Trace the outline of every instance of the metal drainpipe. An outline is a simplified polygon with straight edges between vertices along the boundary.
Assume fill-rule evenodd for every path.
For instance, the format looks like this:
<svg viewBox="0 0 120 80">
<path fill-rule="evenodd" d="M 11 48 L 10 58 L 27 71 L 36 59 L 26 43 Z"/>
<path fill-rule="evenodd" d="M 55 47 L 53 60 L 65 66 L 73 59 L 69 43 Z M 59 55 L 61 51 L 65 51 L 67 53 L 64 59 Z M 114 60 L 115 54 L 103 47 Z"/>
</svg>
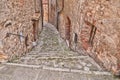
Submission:
<svg viewBox="0 0 120 80">
<path fill-rule="evenodd" d="M 57 1 L 59 0 L 56 0 L 56 9 L 57 7 L 56 14 L 56 26 L 57 30 L 59 30 L 58 25 L 59 18 L 59 14 L 63 11 L 64 7 L 64 0 L 62 0 L 62 8 L 60 10 L 58 7 L 58 2 Z"/>
</svg>

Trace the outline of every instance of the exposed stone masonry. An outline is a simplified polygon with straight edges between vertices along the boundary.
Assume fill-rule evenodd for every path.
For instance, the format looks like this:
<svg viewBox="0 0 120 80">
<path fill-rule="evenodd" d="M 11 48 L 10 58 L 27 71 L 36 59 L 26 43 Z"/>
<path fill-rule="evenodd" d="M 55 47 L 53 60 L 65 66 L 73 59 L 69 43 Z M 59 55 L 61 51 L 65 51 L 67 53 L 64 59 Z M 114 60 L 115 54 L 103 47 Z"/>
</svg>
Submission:
<svg viewBox="0 0 120 80">
<path fill-rule="evenodd" d="M 37 36 L 36 30 L 40 31 L 42 26 L 41 25 L 42 21 L 41 23 L 41 18 L 40 18 L 41 16 L 40 11 L 40 9 L 38 14 L 36 12 L 35 14 L 36 7 L 41 7 L 36 5 L 35 6 L 35 1 L 33 0 L 1 0 L 0 3 L 0 53 L 5 55 L 9 57 L 7 58 L 10 58 L 16 55 L 20 55 L 31 49 L 33 46 L 34 39 L 35 35 Z M 34 18 L 38 18 L 38 22 L 33 21 Z M 39 28 L 37 28 L 37 30 L 32 27 L 37 26 L 39 26 Z M 40 15 L 38 15 L 39 13 Z M 36 25 L 33 25 L 34 24 Z"/>
<path fill-rule="evenodd" d="M 58 32 L 53 25 L 52 25 L 48 23 L 46 24 L 45 24 L 42 31 L 39 36 L 39 38 L 38 45 L 30 52 L 25 55 L 19 59 L 20 58 L 12 58 L 14 59 L 10 61 L 10 62 L 22 64 L 35 65 L 50 67 L 68 69 L 66 68 L 70 69 L 73 69 L 89 71 L 102 71 L 102 68 L 97 64 L 96 63 L 93 59 L 86 55 L 82 55 L 85 53 L 83 52 L 85 51 L 81 50 L 80 54 L 77 53 L 70 50 L 65 42 L 61 37 L 60 39 L 60 36 Z"/>
<path fill-rule="evenodd" d="M 45 24 L 42 31 L 39 36 L 38 44 L 33 50 L 22 57 L 18 58 L 15 58 L 8 63 L 4 63 L 4 65 L 1 65 L 0 70 L 0 75 L 4 76 L 3 78 L 2 77 L 0 77 L 0 79 L 3 79 L 6 75 L 8 75 L 7 78 L 8 80 L 12 78 L 13 80 L 17 78 L 19 79 L 30 80 L 28 79 L 43 80 L 48 80 L 54 79 L 54 80 L 58 79 L 63 80 L 98 80 L 96 79 L 103 80 L 118 80 L 112 76 L 111 73 L 107 72 L 100 67 L 92 58 L 86 55 L 82 55 L 85 53 L 83 50 L 79 50 L 81 51 L 79 54 L 70 50 L 65 42 L 60 36 L 58 32 L 53 25 L 52 25 L 48 23 L 46 24 L 45 22 Z M 6 73 L 10 71 L 13 74 L 10 74 Z M 22 77 L 19 76 L 21 73 Z M 34 77 L 31 77 L 32 76 Z"/>
<path fill-rule="evenodd" d="M 45 66 L 46 65 L 54 67 L 58 66 L 59 68 L 59 64 L 60 63 L 56 64 L 59 60 L 64 64 L 68 64 L 67 66 L 72 63 L 74 67 L 79 67 L 75 65 L 77 64 L 75 63 L 80 64 L 81 60 L 82 59 L 78 56 L 79 52 L 82 56 L 84 53 L 84 56 L 89 55 L 97 61 L 100 65 L 105 67 L 108 71 L 111 71 L 115 73 L 119 73 L 120 67 L 120 50 L 120 38 L 119 40 L 120 34 L 120 0 L 48 0 L 50 1 L 44 0 L 1 0 L 0 3 L 0 62 L 5 60 L 3 59 L 14 59 L 30 51 L 33 47 L 37 45 L 37 47 L 25 57 L 28 57 L 31 53 L 35 53 L 35 55 L 35 56 L 29 58 L 36 58 L 31 60 L 30 59 L 26 60 L 22 59 L 18 60 L 18 63 L 22 63 L 29 64 L 35 63 L 35 65 L 39 64 L 38 60 L 39 59 L 35 57 L 39 57 L 44 54 L 46 56 L 41 56 L 47 58 L 47 60 L 40 60 L 40 64 L 41 66 L 43 62 Z M 43 15 L 45 21 L 48 21 L 56 27 L 59 32 L 55 32 L 57 31 L 51 26 L 47 24 L 45 25 L 50 27 L 45 27 L 39 37 L 39 33 L 40 33 L 42 29 L 43 19 Z M 52 58 L 49 62 L 49 57 L 47 56 L 52 56 Z M 71 52 L 70 49 L 74 50 L 72 51 L 77 51 L 78 53 L 74 52 Z M 61 36 L 66 42 L 66 43 L 60 38 Z M 72 62 L 67 60 L 70 59 L 73 58 Z M 47 53 L 51 53 L 53 55 L 48 55 Z M 83 62 L 87 62 L 83 58 Z M 87 63 L 88 62 L 92 64 L 88 59 Z M 65 59 L 64 59 L 60 57 L 64 57 L 65 55 Z M 82 70 L 84 68 L 83 64 L 82 66 Z M 83 50 L 87 51 L 88 52 L 83 52 Z M 37 53 L 41 52 L 40 53 L 42 54 L 36 54 Z M 63 69 L 66 66 L 62 66 Z M 59 55 L 55 53 L 60 53 Z M 13 60 L 13 62 L 16 61 L 17 60 Z M 58 33 L 60 33 L 59 37 Z M 68 54 L 66 53 L 70 53 L 70 55 Z M 38 46 L 37 44 L 38 41 Z M 61 67 L 61 62 L 60 65 Z"/>
<path fill-rule="evenodd" d="M 98 61 L 102 63 L 101 65 L 105 66 L 106 68 L 106 69 L 110 70 L 115 71 L 119 69 L 119 54 L 120 56 L 119 51 L 119 40 L 120 42 L 119 36 L 120 18 L 120 0 L 64 0 L 64 7 L 63 11 L 59 14 L 59 31 L 61 35 L 64 39 L 69 41 L 70 46 L 73 49 L 78 51 L 81 47 L 86 50 L 89 54 L 90 55 Z M 62 5 L 60 1 L 58 1 L 58 2 L 60 6 L 57 7 L 58 9 L 62 7 Z M 71 38 L 68 40 L 67 38 L 68 35 Z M 77 38 L 77 42 L 75 41 Z M 69 34 L 68 32 L 69 29 Z"/>
</svg>

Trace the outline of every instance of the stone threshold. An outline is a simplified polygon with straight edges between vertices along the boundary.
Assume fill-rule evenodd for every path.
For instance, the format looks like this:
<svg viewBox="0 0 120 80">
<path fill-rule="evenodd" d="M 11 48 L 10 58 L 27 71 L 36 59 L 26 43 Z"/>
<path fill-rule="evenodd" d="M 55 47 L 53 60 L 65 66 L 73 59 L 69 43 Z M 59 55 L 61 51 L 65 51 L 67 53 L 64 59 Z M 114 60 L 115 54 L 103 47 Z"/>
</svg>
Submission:
<svg viewBox="0 0 120 80">
<path fill-rule="evenodd" d="M 37 65 L 29 65 L 25 64 L 13 63 L 1 63 L 2 65 L 13 66 L 23 67 L 30 68 L 41 69 L 42 67 L 43 66 Z"/>
<path fill-rule="evenodd" d="M 44 56 L 46 57 L 41 56 L 41 57 L 35 59 L 78 59 L 85 58 L 89 58 L 89 56 L 71 56 L 73 57 L 67 56 L 62 57 L 54 56 Z M 29 58 L 30 57 L 27 58 L 25 57 L 20 59 L 24 59 L 28 60 Z M 30 59 L 32 59 L 31 57 Z M 36 55 L 36 57 L 37 57 L 37 56 Z M 34 59 L 34 58 L 33 57 L 33 59 Z"/>
<path fill-rule="evenodd" d="M 111 76 L 113 75 L 109 72 L 105 71 L 88 71 L 75 69 L 63 68 L 47 67 L 47 66 L 33 65 L 21 64 L 13 63 L 2 63 L 2 65 L 15 66 L 28 68 L 32 68 L 35 69 L 33 68 L 38 69 L 48 70 L 55 71 L 63 72 L 76 73 L 84 74 L 95 75 L 102 75 Z"/>
</svg>

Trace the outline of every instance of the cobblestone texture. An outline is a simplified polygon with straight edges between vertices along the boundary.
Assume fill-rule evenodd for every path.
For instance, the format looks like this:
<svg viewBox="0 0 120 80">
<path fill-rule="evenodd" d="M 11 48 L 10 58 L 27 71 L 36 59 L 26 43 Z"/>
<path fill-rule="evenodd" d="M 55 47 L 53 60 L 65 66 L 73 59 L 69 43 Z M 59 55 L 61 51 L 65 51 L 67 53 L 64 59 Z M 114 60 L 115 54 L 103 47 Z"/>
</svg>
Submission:
<svg viewBox="0 0 120 80">
<path fill-rule="evenodd" d="M 72 47 L 75 51 L 76 50 L 82 47 L 87 51 L 88 51 L 89 55 L 90 55 L 97 60 L 102 63 L 102 66 L 107 67 L 105 68 L 114 72 L 118 71 L 120 68 L 120 46 L 120 37 L 119 39 L 120 33 L 120 0 L 64 0 L 64 8 L 62 12 L 60 13 L 59 18 L 59 31 L 62 37 L 66 39 L 66 36 L 70 36 L 70 40 L 69 41 L 71 44 L 71 49 Z M 63 0 L 58 0 L 58 2 L 58 4 L 62 4 L 59 1 L 61 1 Z M 57 9 L 59 9 L 63 6 L 61 5 L 60 7 L 58 6 Z M 66 35 L 69 31 L 70 35 Z M 76 42 L 74 38 L 77 38 L 77 40 Z M 75 33 L 78 36 L 76 37 L 75 37 Z M 66 29 L 70 28 L 70 31 Z M 54 12 L 56 13 L 55 10 Z M 50 19 L 52 19 L 51 17 Z M 52 16 L 52 13 L 51 14 Z"/>
<path fill-rule="evenodd" d="M 40 35 L 39 34 L 40 38 L 38 42 L 38 45 L 29 53 L 19 59 L 13 60 L 12 61 L 12 62 L 21 64 L 36 65 L 46 66 L 51 67 L 60 68 L 64 68 L 75 69 L 88 71 L 92 70 L 90 71 L 98 71 L 96 70 L 100 71 L 102 70 L 99 66 L 93 59 L 88 56 L 80 54 L 77 53 L 70 50 L 63 39 L 61 39 L 59 34 L 55 28 L 55 27 L 50 24 L 45 24 L 43 28 L 43 30 L 41 34 Z M 82 53 L 82 50 L 81 51 Z"/>
<path fill-rule="evenodd" d="M 103 75 L 87 74 L 86 72 L 86 74 L 74 72 L 69 73 L 71 72 L 60 71 L 46 70 L 42 69 L 30 68 L 26 67 L 12 66 L 0 65 L 0 80 L 120 80 L 116 78 L 115 78 L 111 75 L 112 76 L 108 75 Z"/>
<path fill-rule="evenodd" d="M 24 56 L 20 58 L 13 59 L 10 63 L 6 63 L 0 66 L 0 80 L 115 80 L 115 79 L 110 73 L 103 70 L 93 59 L 86 55 L 83 55 L 82 51 L 81 49 L 81 54 L 79 54 L 70 50 L 67 46 L 65 42 L 60 38 L 59 34 L 55 28 L 55 27 L 50 24 L 46 23 L 44 25 L 42 33 L 39 35 L 40 37 L 38 44 L 33 50 Z"/>
</svg>

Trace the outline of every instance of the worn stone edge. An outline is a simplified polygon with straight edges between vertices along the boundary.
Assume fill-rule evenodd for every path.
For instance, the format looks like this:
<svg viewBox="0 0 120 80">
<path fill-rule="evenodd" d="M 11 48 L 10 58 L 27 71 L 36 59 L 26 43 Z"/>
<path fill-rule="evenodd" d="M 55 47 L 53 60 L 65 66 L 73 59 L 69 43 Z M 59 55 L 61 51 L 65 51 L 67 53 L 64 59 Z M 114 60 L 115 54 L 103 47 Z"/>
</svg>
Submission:
<svg viewBox="0 0 120 80">
<path fill-rule="evenodd" d="M 28 65 L 24 64 L 10 63 L 2 63 L 3 65 L 16 66 L 22 67 L 33 68 L 41 69 L 46 70 L 56 71 L 67 72 L 76 73 L 85 74 L 89 74 L 102 75 L 110 75 L 108 76 L 113 75 L 109 72 L 105 71 L 87 71 L 74 69 L 62 68 L 57 68 L 44 66 L 36 65 Z"/>
<path fill-rule="evenodd" d="M 58 71 L 69 72 L 76 73 L 85 74 L 89 74 L 102 75 L 113 75 L 109 72 L 102 71 L 104 72 L 100 71 L 87 71 L 74 69 L 61 68 L 48 67 L 45 66 L 41 69 L 48 70 Z"/>
<path fill-rule="evenodd" d="M 21 67 L 34 68 L 38 68 L 36 69 L 42 68 L 42 66 L 34 65 L 21 64 L 15 63 L 1 63 L 2 65 L 15 66 Z"/>
</svg>

